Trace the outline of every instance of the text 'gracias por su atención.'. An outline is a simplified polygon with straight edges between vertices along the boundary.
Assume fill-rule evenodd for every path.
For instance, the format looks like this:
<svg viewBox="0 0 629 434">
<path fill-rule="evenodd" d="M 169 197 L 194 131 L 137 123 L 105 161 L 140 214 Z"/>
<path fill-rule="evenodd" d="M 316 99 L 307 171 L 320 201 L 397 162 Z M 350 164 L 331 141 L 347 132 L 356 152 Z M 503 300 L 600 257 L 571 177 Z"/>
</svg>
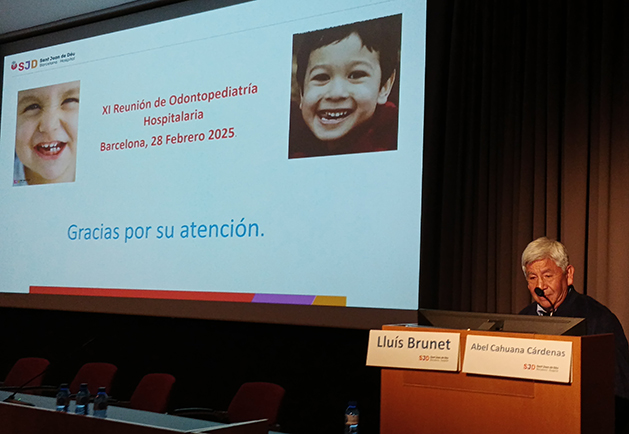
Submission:
<svg viewBox="0 0 629 434">
<path fill-rule="evenodd" d="M 127 243 L 132 241 L 154 239 L 158 240 L 179 239 L 225 239 L 230 238 L 234 239 L 255 238 L 264 237 L 258 223 L 248 223 L 243 216 L 239 221 L 234 219 L 224 223 L 198 224 L 193 222 L 179 226 L 176 230 L 175 225 L 140 225 L 121 227 L 102 224 L 95 226 L 82 226 L 75 224 L 68 225 L 66 234 L 69 241 L 97 241 L 122 240 Z"/>
</svg>

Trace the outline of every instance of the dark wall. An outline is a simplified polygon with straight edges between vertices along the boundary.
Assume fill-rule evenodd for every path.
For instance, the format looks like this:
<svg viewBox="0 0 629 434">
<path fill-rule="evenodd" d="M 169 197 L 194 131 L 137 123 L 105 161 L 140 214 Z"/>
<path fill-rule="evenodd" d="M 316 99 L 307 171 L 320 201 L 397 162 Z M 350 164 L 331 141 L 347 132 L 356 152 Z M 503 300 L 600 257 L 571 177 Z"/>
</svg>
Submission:
<svg viewBox="0 0 629 434">
<path fill-rule="evenodd" d="M 241 383 L 249 381 L 268 381 L 282 385 L 287 391 L 280 418 L 281 429 L 293 433 L 342 433 L 344 411 L 348 400 L 358 400 L 361 412 L 362 433 L 378 433 L 379 409 L 380 369 L 365 367 L 368 331 L 341 329 L 163 318 L 2 308 L 0 312 L 2 327 L 0 331 L 0 379 L 4 377 L 17 358 L 32 356 L 45 357 L 51 361 L 51 367 L 44 380 L 45 384 L 57 386 L 62 382 L 70 382 L 82 363 L 97 361 L 115 363 L 119 369 L 111 393 L 117 399 L 128 399 L 144 373 L 166 372 L 175 376 L 177 381 L 171 402 L 171 409 L 192 406 L 225 409 Z"/>
</svg>

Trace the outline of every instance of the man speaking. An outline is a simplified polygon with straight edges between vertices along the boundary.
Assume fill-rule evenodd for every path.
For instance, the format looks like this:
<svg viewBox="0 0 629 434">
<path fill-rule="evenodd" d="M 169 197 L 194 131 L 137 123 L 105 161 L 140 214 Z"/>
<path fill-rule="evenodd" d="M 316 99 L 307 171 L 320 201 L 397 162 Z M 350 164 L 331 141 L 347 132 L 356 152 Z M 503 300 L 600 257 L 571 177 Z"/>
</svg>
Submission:
<svg viewBox="0 0 629 434">
<path fill-rule="evenodd" d="M 622 326 L 616 316 L 606 307 L 591 297 L 577 292 L 573 287 L 574 267 L 570 265 L 567 250 L 563 244 L 545 237 L 530 242 L 522 254 L 521 265 L 534 302 L 522 310 L 519 314 L 530 315 L 543 315 L 586 318 L 586 335 L 592 335 L 612 333 L 615 339 L 616 366 L 615 371 L 616 419 L 616 433 L 622 433 L 628 419 L 629 399 L 629 347 Z"/>
</svg>

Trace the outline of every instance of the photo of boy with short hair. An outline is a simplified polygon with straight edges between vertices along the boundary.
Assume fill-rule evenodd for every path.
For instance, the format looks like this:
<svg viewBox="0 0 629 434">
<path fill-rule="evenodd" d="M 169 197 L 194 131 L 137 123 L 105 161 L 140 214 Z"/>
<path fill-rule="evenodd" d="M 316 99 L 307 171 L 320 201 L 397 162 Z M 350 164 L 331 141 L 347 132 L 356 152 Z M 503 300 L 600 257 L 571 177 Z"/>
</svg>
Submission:
<svg viewBox="0 0 629 434">
<path fill-rule="evenodd" d="M 26 90 L 18 91 L 16 137 L 13 186 L 75 182 L 80 84 L 79 80 Z"/>
<path fill-rule="evenodd" d="M 399 57 L 401 41 L 401 15 L 370 20 L 294 35 L 293 39 L 294 71 L 294 88 L 291 109 L 289 148 L 289 158 L 299 158 L 320 156 L 397 150 L 398 112 L 393 91 L 399 76 Z"/>
</svg>

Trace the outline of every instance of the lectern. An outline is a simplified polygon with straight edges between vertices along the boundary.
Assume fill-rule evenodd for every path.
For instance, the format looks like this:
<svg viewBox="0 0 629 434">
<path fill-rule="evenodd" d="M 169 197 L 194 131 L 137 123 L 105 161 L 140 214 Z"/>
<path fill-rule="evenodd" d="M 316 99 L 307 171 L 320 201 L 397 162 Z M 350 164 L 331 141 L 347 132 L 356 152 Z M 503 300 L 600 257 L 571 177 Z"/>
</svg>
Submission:
<svg viewBox="0 0 629 434">
<path fill-rule="evenodd" d="M 460 333 L 461 358 L 465 357 L 464 350 L 467 337 L 473 335 L 508 337 L 572 342 L 572 373 L 570 383 L 565 383 L 469 374 L 462 372 L 383 368 L 381 380 L 381 434 L 418 433 L 484 434 L 493 433 L 612 434 L 614 429 L 614 399 L 613 388 L 614 358 L 614 335 L 584 336 L 580 337 L 431 328 L 385 325 L 382 330 L 452 332 Z"/>
</svg>

